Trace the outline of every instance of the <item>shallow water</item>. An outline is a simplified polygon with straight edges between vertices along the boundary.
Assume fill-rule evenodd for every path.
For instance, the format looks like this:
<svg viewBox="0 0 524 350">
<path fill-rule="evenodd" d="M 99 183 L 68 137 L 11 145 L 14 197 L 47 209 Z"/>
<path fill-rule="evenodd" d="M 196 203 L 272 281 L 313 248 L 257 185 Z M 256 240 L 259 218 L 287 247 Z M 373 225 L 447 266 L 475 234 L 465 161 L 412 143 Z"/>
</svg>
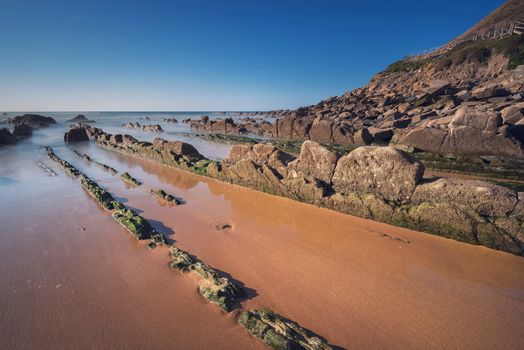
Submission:
<svg viewBox="0 0 524 350">
<path fill-rule="evenodd" d="M 234 314 L 226 315 L 199 297 L 195 279 L 168 269 L 167 249 L 147 250 L 142 242 L 137 242 L 83 191 L 78 181 L 66 176 L 62 170 L 46 159 L 39 145 L 50 144 L 57 154 L 70 162 L 143 216 L 179 246 L 245 286 L 250 297 L 242 303 L 244 308 L 267 306 L 325 337 L 333 344 L 344 348 L 405 349 L 439 349 L 443 348 L 510 349 L 524 348 L 521 332 L 524 319 L 524 259 L 513 255 L 350 216 L 212 180 L 151 162 L 101 149 L 88 142 L 64 146 L 62 138 L 68 122 L 37 131 L 31 139 L 0 150 L 0 349 L 141 348 L 221 348 L 248 349 L 264 347 L 234 322 Z M 87 153 L 95 160 L 112 166 L 120 172 L 126 171 L 143 182 L 143 186 L 135 188 L 124 184 L 118 175 L 114 176 L 76 156 L 71 149 Z M 175 207 L 163 206 L 148 194 L 149 188 L 161 188 L 184 200 L 185 204 Z M 51 178 L 33 162 L 40 158 L 59 175 Z M 217 224 L 230 224 L 232 229 L 224 231 L 216 230 Z M 152 133 L 138 132 L 136 138 L 153 137 Z M 112 126 L 117 132 L 135 131 L 118 129 L 119 121 Z"/>
</svg>

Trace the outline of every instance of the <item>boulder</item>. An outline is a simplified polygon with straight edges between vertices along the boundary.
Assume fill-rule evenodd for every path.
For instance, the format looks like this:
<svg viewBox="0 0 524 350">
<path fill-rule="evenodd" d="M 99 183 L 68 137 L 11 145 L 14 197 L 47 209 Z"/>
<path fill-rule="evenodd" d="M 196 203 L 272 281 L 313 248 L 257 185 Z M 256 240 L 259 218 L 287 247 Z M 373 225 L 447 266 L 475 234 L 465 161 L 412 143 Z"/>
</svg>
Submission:
<svg viewBox="0 0 524 350">
<path fill-rule="evenodd" d="M 363 129 L 358 130 L 355 132 L 353 137 L 354 139 L 354 143 L 357 145 L 368 145 L 372 143 L 373 139 L 372 135 L 370 133 L 366 127 L 361 128 Z"/>
<path fill-rule="evenodd" d="M 172 152 L 178 156 L 185 157 L 193 161 L 197 161 L 204 158 L 198 151 L 195 147 L 190 144 L 180 141 L 169 141 L 159 138 L 155 138 L 153 142 L 153 147 L 160 150 Z"/>
<path fill-rule="evenodd" d="M 448 203 L 455 207 L 465 208 L 469 210 L 473 210 L 476 214 L 486 217 L 504 217 L 510 215 L 516 207 L 518 202 L 517 193 L 505 187 L 499 186 L 481 181 L 475 180 L 466 180 L 454 178 L 442 178 L 431 182 L 419 185 L 413 193 L 412 200 L 412 204 L 433 203 Z"/>
<path fill-rule="evenodd" d="M 355 192 L 361 194 L 373 194 L 388 201 L 401 202 L 409 201 L 417 185 L 422 179 L 424 171 L 424 167 L 422 163 L 407 153 L 391 147 L 382 147 L 368 146 L 366 147 L 360 147 L 351 152 L 347 155 L 339 159 L 332 178 L 332 182 L 334 190 L 343 194 Z"/>
<path fill-rule="evenodd" d="M 333 141 L 332 134 L 333 122 L 332 120 L 316 118 L 312 124 L 309 133 L 309 139 L 315 141 L 319 142 L 330 143 Z"/>
<path fill-rule="evenodd" d="M 496 85 L 492 85 L 490 86 L 480 87 L 473 90 L 471 94 L 472 94 L 472 96 L 480 100 L 484 99 L 488 99 L 494 97 L 502 97 L 510 95 L 510 92 L 506 90 L 506 89 Z"/>
<path fill-rule="evenodd" d="M 304 174 L 308 177 L 313 177 L 326 183 L 329 184 L 337 163 L 338 157 L 336 153 L 331 151 L 315 142 L 311 141 L 305 141 L 302 145 L 299 158 L 289 164 L 289 168 L 295 170 Z"/>
<path fill-rule="evenodd" d="M 47 127 L 53 124 L 56 124 L 56 122 L 53 118 L 40 115 L 36 114 L 26 114 L 10 119 L 10 123 L 15 125 L 22 124 L 26 124 L 32 127 L 32 128 Z"/>
<path fill-rule="evenodd" d="M 85 128 L 73 128 L 64 134 L 64 142 L 68 143 L 71 142 L 89 141 L 89 137 L 87 132 Z"/>
<path fill-rule="evenodd" d="M 501 111 L 501 116 L 504 124 L 511 125 L 517 124 L 521 121 L 524 120 L 524 116 L 521 110 L 518 108 L 514 106 L 510 106 L 505 108 Z"/>
<path fill-rule="evenodd" d="M 390 128 L 384 129 L 372 127 L 368 128 L 369 132 L 373 138 L 374 142 L 383 142 L 388 143 L 391 139 L 393 136 L 393 130 Z"/>
</svg>

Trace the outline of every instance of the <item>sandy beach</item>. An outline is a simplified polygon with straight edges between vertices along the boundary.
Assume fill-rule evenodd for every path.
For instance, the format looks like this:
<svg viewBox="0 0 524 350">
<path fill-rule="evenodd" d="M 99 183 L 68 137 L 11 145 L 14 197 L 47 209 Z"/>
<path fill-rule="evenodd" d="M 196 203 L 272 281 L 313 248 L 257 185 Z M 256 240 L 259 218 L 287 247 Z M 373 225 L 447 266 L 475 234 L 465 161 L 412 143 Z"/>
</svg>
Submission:
<svg viewBox="0 0 524 350">
<path fill-rule="evenodd" d="M 170 240 L 244 286 L 249 294 L 242 308 L 269 307 L 329 340 L 330 344 L 344 348 L 419 349 L 440 349 L 445 341 L 447 348 L 512 349 L 523 347 L 520 327 L 524 313 L 524 259 L 510 254 L 350 216 L 220 182 L 143 160 L 99 149 L 92 142 L 69 146 L 58 146 L 57 153 L 87 174 L 128 206 L 136 210 Z M 29 349 L 38 346 L 45 348 L 142 348 L 207 348 L 265 348 L 235 322 L 235 312 L 226 316 L 198 296 L 196 280 L 169 269 L 169 257 L 165 248 L 148 251 L 143 243 L 137 242 L 84 192 L 77 181 L 67 176 L 56 166 L 47 162 L 57 173 L 58 177 L 49 177 L 32 162 L 45 157 L 30 145 L 0 149 L 8 166 L 1 168 L 2 200 L 0 204 L 0 288 L 2 317 L 0 323 L 5 335 L 0 342 L 3 348 Z M 73 148 L 144 182 L 143 186 L 135 188 L 75 155 Z M 163 206 L 147 192 L 152 188 L 161 188 L 183 199 L 184 204 L 176 207 Z M 219 231 L 216 226 L 224 224 L 232 227 Z"/>
</svg>

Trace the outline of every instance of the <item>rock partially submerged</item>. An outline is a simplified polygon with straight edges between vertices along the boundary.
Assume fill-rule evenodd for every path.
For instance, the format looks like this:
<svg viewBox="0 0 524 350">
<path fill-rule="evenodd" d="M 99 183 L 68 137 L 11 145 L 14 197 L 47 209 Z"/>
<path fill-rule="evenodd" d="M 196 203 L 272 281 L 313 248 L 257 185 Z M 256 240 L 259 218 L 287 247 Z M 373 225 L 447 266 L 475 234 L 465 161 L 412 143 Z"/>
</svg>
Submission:
<svg viewBox="0 0 524 350">
<path fill-rule="evenodd" d="M 422 164 L 404 151 L 390 147 L 364 146 L 356 149 L 341 157 L 322 146 L 310 141 L 304 143 L 299 158 L 266 144 L 249 145 L 234 145 L 227 159 L 217 162 L 206 159 L 192 146 L 184 143 L 159 139 L 152 143 L 142 142 L 125 136 L 105 134 L 101 129 L 90 128 L 87 132 L 103 148 L 137 156 L 232 183 L 283 196 L 358 216 L 427 232 L 469 243 L 482 245 L 524 256 L 524 216 L 516 214 L 522 205 L 524 196 L 506 188 L 483 182 L 468 180 L 444 180 L 431 184 L 422 181 L 424 169 Z M 508 204 L 499 204 L 502 193 Z M 478 195 L 485 192 L 493 195 Z M 490 210 L 486 208 L 499 208 L 499 210 Z"/>
<path fill-rule="evenodd" d="M 95 162 L 95 165 L 100 168 L 112 174 L 112 175 L 116 175 L 118 172 L 118 171 L 110 166 L 107 165 L 99 162 Z"/>
<path fill-rule="evenodd" d="M 149 223 L 148 221 L 144 219 L 139 215 L 132 210 L 124 207 L 120 208 L 116 208 L 112 215 L 115 220 L 117 221 L 131 233 L 137 240 L 147 239 L 157 234 L 157 233 Z"/>
<path fill-rule="evenodd" d="M 82 114 L 80 114 L 75 117 L 66 121 L 70 122 L 79 123 L 81 124 L 90 123 L 95 123 L 95 121 L 87 118 Z"/>
<path fill-rule="evenodd" d="M 151 189 L 150 192 L 152 195 L 159 199 L 175 206 L 181 204 L 180 200 L 179 200 L 174 196 L 165 192 L 164 190 L 160 189 L 155 190 Z"/>
<path fill-rule="evenodd" d="M 133 123 L 134 122 L 130 122 L 122 124 L 122 127 L 127 128 L 134 129 L 138 129 L 144 131 L 158 132 L 162 132 L 164 131 L 160 125 L 159 124 L 141 125 L 141 124 L 137 122 Z"/>
<path fill-rule="evenodd" d="M 25 115 L 15 117 L 11 119 L 9 119 L 9 123 L 16 125 L 25 124 L 29 125 L 30 127 L 35 128 L 47 127 L 53 124 L 56 124 L 56 122 L 53 118 L 40 115 L 36 114 L 23 114 Z"/>
<path fill-rule="evenodd" d="M 253 309 L 242 312 L 239 318 L 239 323 L 245 328 L 254 336 L 260 339 L 267 345 L 276 350 L 290 350 L 294 349 L 317 350 L 330 350 L 333 348 L 323 339 L 313 334 L 299 325 L 268 309 Z"/>
<path fill-rule="evenodd" d="M 125 172 L 121 174 L 121 177 L 123 181 L 128 183 L 134 186 L 138 186 L 142 185 L 142 182 L 131 176 L 128 172 Z"/>
<path fill-rule="evenodd" d="M 0 145 L 7 145 L 16 142 L 16 137 L 6 128 L 0 128 Z"/>
<path fill-rule="evenodd" d="M 66 172 L 72 176 L 77 177 L 81 175 L 82 173 L 67 161 L 62 159 L 56 155 L 51 147 L 47 146 L 46 145 L 45 149 L 49 158 L 53 161 L 61 166 Z"/>
<path fill-rule="evenodd" d="M 64 136 L 64 142 L 68 143 L 73 142 L 89 141 L 89 137 L 88 136 L 85 128 L 81 127 L 74 127 L 76 128 L 71 128 Z"/>
<path fill-rule="evenodd" d="M 82 154 L 76 150 L 73 150 L 74 153 L 78 156 L 82 158 L 91 163 L 93 161 L 89 156 L 89 155 L 85 153 L 83 154 Z"/>
<path fill-rule="evenodd" d="M 219 273 L 215 270 L 202 262 L 198 262 L 187 252 L 173 245 L 170 249 L 170 254 L 173 259 L 170 266 L 182 272 L 192 272 L 199 276 L 200 280 L 198 290 L 203 297 L 209 301 L 216 304 L 226 312 L 230 312 L 235 306 L 239 297 L 243 297 L 244 293 L 243 288 L 237 285 L 225 277 L 220 277 Z"/>
</svg>

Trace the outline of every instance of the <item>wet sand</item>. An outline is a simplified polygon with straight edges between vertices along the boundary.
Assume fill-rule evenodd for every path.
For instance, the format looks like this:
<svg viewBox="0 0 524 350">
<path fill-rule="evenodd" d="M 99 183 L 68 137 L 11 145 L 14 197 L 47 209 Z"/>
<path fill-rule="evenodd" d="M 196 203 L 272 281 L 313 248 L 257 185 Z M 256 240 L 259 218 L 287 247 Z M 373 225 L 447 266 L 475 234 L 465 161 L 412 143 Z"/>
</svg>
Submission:
<svg viewBox="0 0 524 350">
<path fill-rule="evenodd" d="M 182 248 L 245 285 L 249 292 L 244 308 L 267 306 L 328 339 L 330 343 L 344 348 L 403 349 L 515 349 L 524 347 L 521 331 L 524 318 L 524 259 L 513 255 L 350 216 L 212 180 L 143 160 L 102 150 L 91 144 L 85 143 L 75 148 L 144 182 L 142 187 L 134 188 L 78 157 L 65 147 L 54 148 L 56 152 L 132 207 Z M 2 348 L 159 348 L 265 348 L 234 323 L 233 315 L 224 315 L 197 294 L 195 281 L 168 269 L 167 252 L 164 248 L 150 252 L 120 227 L 85 194 L 78 183 L 48 161 L 60 176 L 49 178 L 30 159 L 31 154 L 11 159 L 15 165 L 1 170 L 3 195 L 0 201 L 0 310 L 0 326 L 4 331 Z M 147 193 L 150 188 L 161 188 L 185 201 L 184 205 L 173 207 L 163 206 Z M 233 229 L 222 231 L 215 229 L 217 224 L 230 224 Z"/>
</svg>

